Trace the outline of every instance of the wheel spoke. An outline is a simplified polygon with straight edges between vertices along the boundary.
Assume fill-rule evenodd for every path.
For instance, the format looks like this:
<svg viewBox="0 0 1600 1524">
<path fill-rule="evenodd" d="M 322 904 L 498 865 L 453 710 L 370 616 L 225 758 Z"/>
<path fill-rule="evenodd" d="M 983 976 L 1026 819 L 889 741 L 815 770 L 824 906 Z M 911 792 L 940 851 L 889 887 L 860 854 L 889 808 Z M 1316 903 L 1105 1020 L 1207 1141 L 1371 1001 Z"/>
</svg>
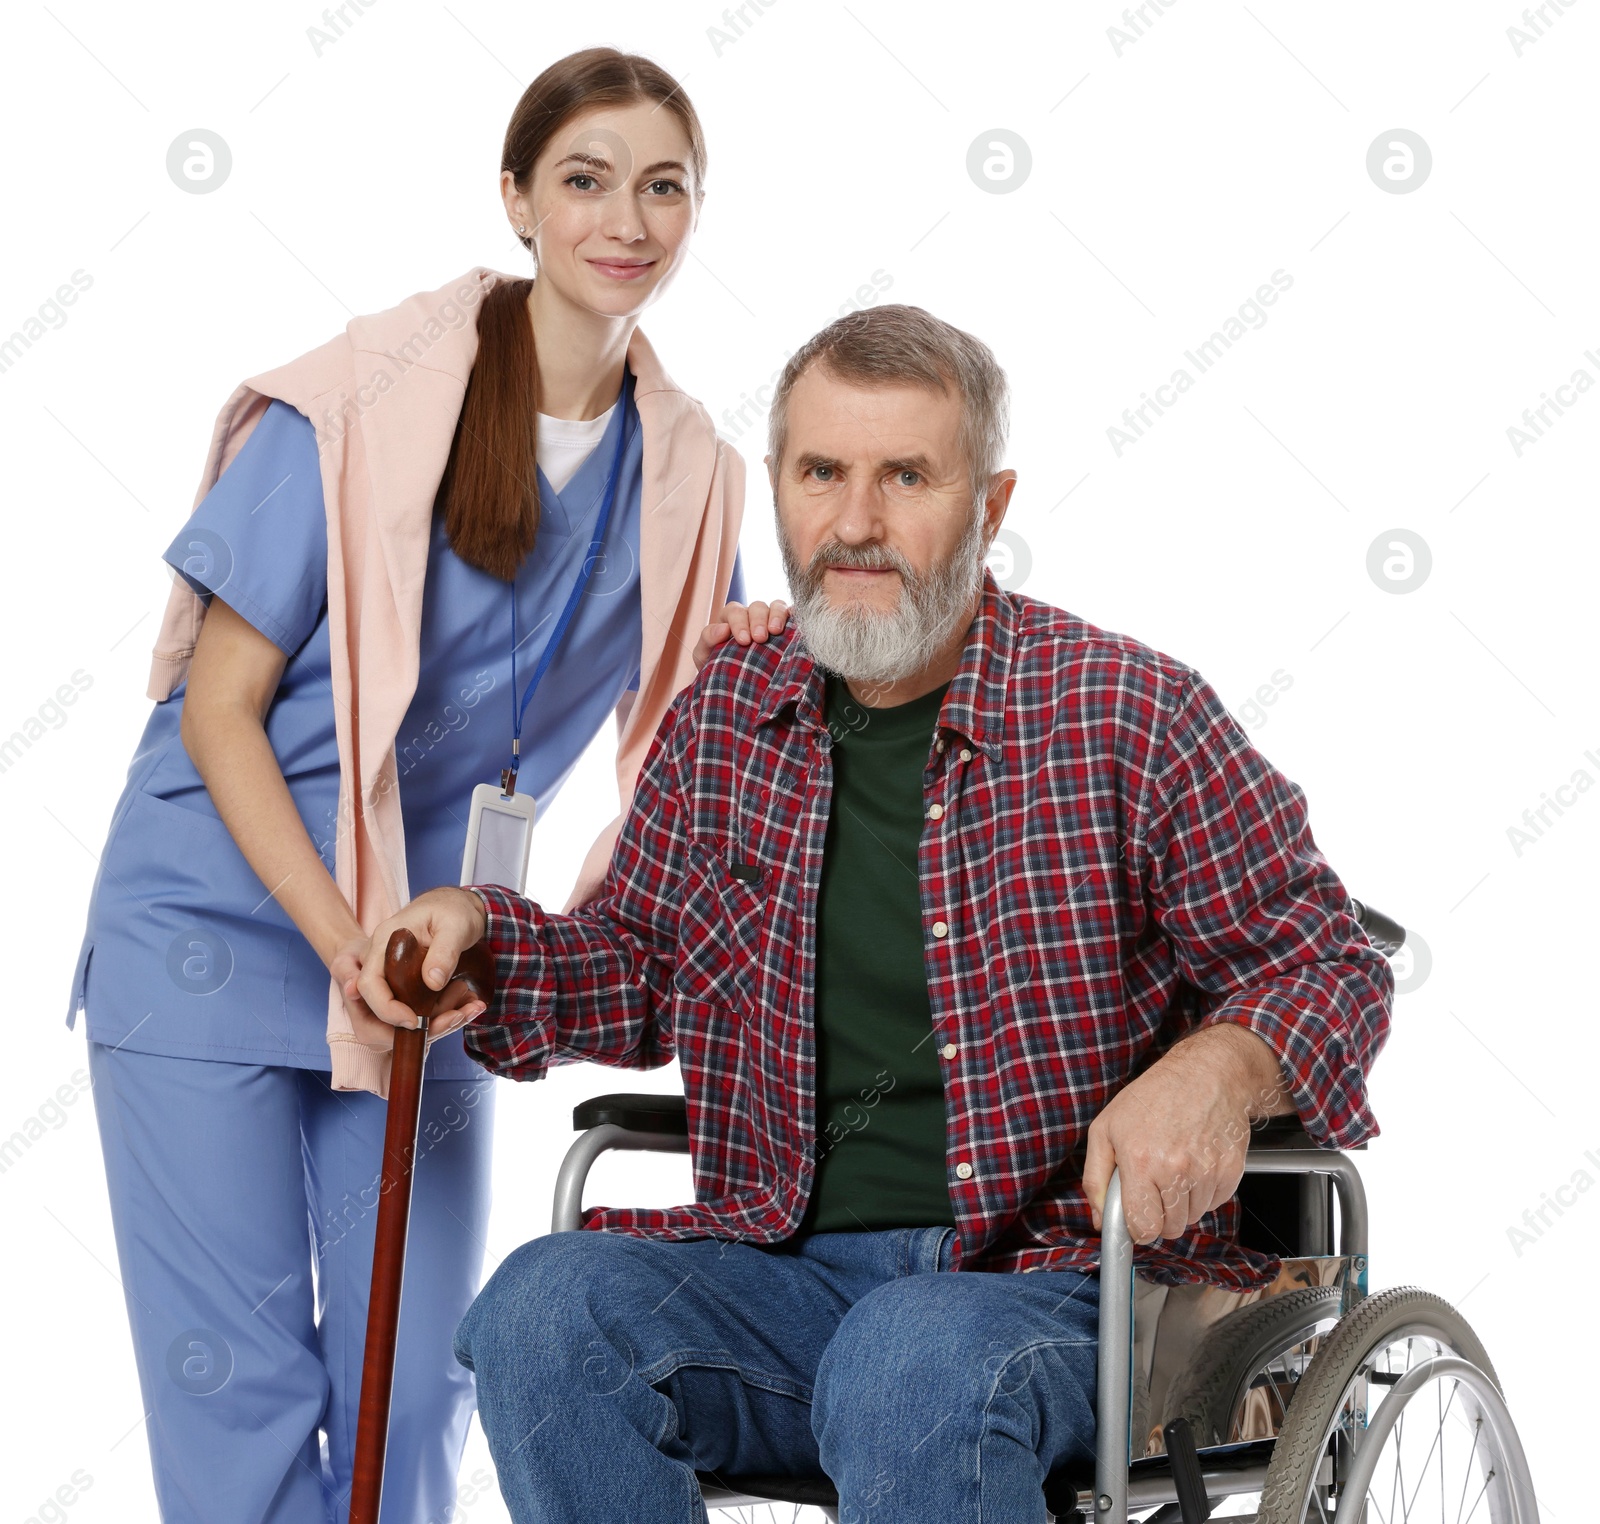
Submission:
<svg viewBox="0 0 1600 1524">
<path fill-rule="evenodd" d="M 1482 1418 L 1480 1416 L 1474 1420 L 1472 1445 L 1469 1451 L 1468 1463 L 1464 1471 L 1461 1502 L 1458 1506 L 1457 1518 L 1458 1524 L 1466 1524 L 1461 1518 L 1461 1507 L 1465 1503 L 1466 1491 L 1472 1472 L 1472 1462 L 1475 1458 L 1482 1427 Z M 1477 1505 L 1474 1500 L 1474 1512 Z"/>
<path fill-rule="evenodd" d="M 1471 1518 L 1475 1515 L 1478 1504 L 1487 1490 L 1490 1483 L 1497 1473 L 1494 1468 L 1490 1468 L 1485 1474 L 1483 1484 L 1478 1495 L 1474 1500 L 1472 1512 L 1468 1516 L 1466 1524 L 1470 1524 Z"/>
<path fill-rule="evenodd" d="M 1395 1456 L 1395 1473 L 1391 1486 L 1390 1511 L 1392 1517 L 1395 1512 L 1395 1490 L 1398 1486 L 1402 1505 L 1405 1500 L 1403 1480 L 1403 1436 L 1407 1409 L 1402 1408 L 1394 1430 Z M 1411 1370 L 1411 1354 L 1412 1338 L 1408 1337 L 1406 1343 L 1405 1371 Z M 1368 1418 L 1369 1426 L 1372 1416 L 1369 1411 Z"/>
<path fill-rule="evenodd" d="M 1421 1489 L 1422 1479 L 1435 1448 L 1439 1444 L 1443 1431 L 1443 1418 L 1459 1389 L 1459 1380 L 1454 1380 L 1452 1387 L 1450 1402 L 1445 1404 L 1444 1413 L 1441 1413 L 1439 1426 L 1436 1430 L 1434 1440 L 1422 1462 L 1416 1488 L 1412 1494 L 1413 1501 Z M 1443 1474 L 1441 1468 L 1441 1516 L 1442 1518 L 1443 1495 L 1442 1484 Z M 1406 1503 L 1405 1518 L 1410 1518 L 1410 1504 Z M 1442 1387 L 1442 1383 L 1434 1382 L 1436 1388 Z M 1403 1425 L 1405 1415 L 1402 1411 L 1401 1421 Z"/>
<path fill-rule="evenodd" d="M 1445 1508 L 1445 1477 L 1444 1411 L 1442 1407 L 1438 1416 L 1439 1449 L 1440 1459 L 1440 1524 L 1445 1524 L 1444 1512 Z M 1454 1396 L 1454 1388 L 1452 1394 L 1452 1401 Z"/>
<path fill-rule="evenodd" d="M 1389 1519 L 1384 1516 L 1380 1507 L 1369 1491 L 1366 1501 L 1367 1507 L 1378 1516 L 1379 1524 L 1389 1524 Z M 1360 1500 L 1351 1500 L 1359 1504 Z"/>
</svg>

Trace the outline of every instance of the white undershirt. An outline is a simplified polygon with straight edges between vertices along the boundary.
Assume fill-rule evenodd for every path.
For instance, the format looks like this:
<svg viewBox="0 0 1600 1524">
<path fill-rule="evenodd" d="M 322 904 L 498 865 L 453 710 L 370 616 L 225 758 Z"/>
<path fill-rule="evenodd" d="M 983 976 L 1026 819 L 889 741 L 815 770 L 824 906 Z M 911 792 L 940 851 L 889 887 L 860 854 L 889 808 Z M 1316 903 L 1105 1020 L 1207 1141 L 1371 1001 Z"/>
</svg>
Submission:
<svg viewBox="0 0 1600 1524">
<path fill-rule="evenodd" d="M 537 460 L 553 488 L 560 494 L 601 439 L 616 406 L 615 402 L 605 413 L 591 420 L 569 420 L 538 413 Z"/>
</svg>

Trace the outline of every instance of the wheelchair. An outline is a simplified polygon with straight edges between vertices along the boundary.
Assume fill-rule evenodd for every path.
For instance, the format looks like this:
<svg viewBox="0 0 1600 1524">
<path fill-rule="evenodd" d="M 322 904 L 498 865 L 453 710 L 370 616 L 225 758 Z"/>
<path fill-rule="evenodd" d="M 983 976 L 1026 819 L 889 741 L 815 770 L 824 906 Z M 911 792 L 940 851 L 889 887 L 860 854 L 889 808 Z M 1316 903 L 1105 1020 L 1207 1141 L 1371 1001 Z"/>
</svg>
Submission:
<svg viewBox="0 0 1600 1524">
<path fill-rule="evenodd" d="M 1236 1293 L 1210 1287 L 1211 1315 L 1178 1323 L 1157 1417 L 1140 1348 L 1163 1336 L 1137 1313 L 1132 1241 L 1123 1215 L 1119 1171 L 1113 1170 L 1102 1213 L 1095 1456 L 1092 1464 L 1058 1466 L 1043 1483 L 1045 1508 L 1058 1524 L 1201 1524 L 1215 1513 L 1263 1524 L 1399 1524 L 1414 1517 L 1466 1524 L 1539 1524 L 1531 1475 L 1491 1360 L 1466 1322 L 1446 1300 L 1413 1286 L 1368 1293 L 1367 1209 L 1362 1182 L 1351 1153 L 1319 1148 L 1291 1114 L 1254 1125 L 1240 1185 L 1241 1244 L 1280 1255 L 1285 1272 L 1265 1291 Z M 563 1159 L 555 1187 L 552 1232 L 580 1229 L 584 1183 L 593 1161 L 607 1149 L 690 1152 L 684 1098 L 632 1093 L 595 1097 L 574 1108 L 575 1141 Z M 839 1499 L 828 1478 L 696 1473 L 707 1509 L 780 1503 L 814 1506 L 839 1524 Z M 1354 900 L 1351 906 L 1373 945 L 1390 957 L 1404 944 L 1403 927 Z"/>
</svg>

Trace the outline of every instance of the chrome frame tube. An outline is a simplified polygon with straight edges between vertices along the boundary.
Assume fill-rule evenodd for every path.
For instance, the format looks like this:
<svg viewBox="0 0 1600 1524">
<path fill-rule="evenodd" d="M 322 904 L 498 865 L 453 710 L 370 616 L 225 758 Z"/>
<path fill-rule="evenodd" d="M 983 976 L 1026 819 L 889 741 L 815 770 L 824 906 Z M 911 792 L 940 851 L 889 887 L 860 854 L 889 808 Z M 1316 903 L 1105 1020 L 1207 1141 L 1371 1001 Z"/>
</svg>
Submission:
<svg viewBox="0 0 1600 1524">
<path fill-rule="evenodd" d="M 1267 1465 L 1224 1467 L 1206 1470 L 1202 1462 L 1202 1480 L 1208 1496 L 1215 1501 L 1232 1495 L 1262 1491 L 1268 1471 Z M 1176 1488 L 1170 1474 L 1146 1476 L 1132 1476 L 1129 1481 L 1127 1501 L 1130 1511 L 1155 1508 L 1178 1500 Z M 1088 1519 L 1095 1513 L 1095 1493 L 1079 1490 L 1076 1505 Z"/>
<path fill-rule="evenodd" d="M 1096 1419 L 1096 1484 L 1092 1517 L 1096 1524 L 1127 1524 L 1132 1384 L 1134 1246 L 1124 1218 L 1119 1168 L 1113 1167 L 1102 1206 Z"/>
<path fill-rule="evenodd" d="M 552 1232 L 579 1230 L 581 1226 L 583 1189 L 589 1169 L 600 1154 L 610 1149 L 686 1153 L 690 1152 L 690 1139 L 683 1135 L 637 1132 L 612 1124 L 605 1124 L 584 1130 L 571 1146 L 562 1160 L 555 1185 L 552 1224 Z"/>
<path fill-rule="evenodd" d="M 1319 1149 L 1263 1149 L 1247 1150 L 1244 1168 L 1245 1173 L 1322 1174 L 1332 1176 L 1339 1202 L 1340 1216 L 1339 1253 L 1362 1259 L 1360 1281 L 1364 1290 L 1366 1280 L 1364 1263 L 1368 1252 L 1368 1210 L 1364 1186 L 1354 1163 L 1345 1152 Z"/>
<path fill-rule="evenodd" d="M 1113 1168 L 1102 1208 L 1098 1363 L 1096 1415 L 1096 1485 L 1089 1517 L 1097 1524 L 1128 1524 L 1133 1336 L 1133 1246 L 1123 1210 L 1119 1169 Z M 1351 1257 L 1358 1277 L 1359 1295 L 1365 1296 L 1368 1217 L 1365 1191 L 1354 1162 L 1343 1152 L 1319 1149 L 1267 1149 L 1247 1150 L 1244 1170 L 1248 1173 L 1326 1174 L 1333 1177 L 1340 1207 L 1340 1251 Z"/>
</svg>

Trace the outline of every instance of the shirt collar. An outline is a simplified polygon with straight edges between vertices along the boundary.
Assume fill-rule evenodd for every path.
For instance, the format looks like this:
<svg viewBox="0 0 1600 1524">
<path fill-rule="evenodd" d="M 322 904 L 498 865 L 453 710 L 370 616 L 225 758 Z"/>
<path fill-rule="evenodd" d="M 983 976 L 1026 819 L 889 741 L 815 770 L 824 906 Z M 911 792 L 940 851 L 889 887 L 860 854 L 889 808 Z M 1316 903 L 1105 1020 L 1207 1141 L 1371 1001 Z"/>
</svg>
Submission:
<svg viewBox="0 0 1600 1524">
<path fill-rule="evenodd" d="M 1006 698 L 1020 615 L 1016 600 L 1000 586 L 986 566 L 980 607 L 969 629 L 962 656 L 940 708 L 937 727 L 955 732 L 998 762 L 1001 756 Z M 757 708 L 754 723 L 759 726 L 777 717 L 787 705 L 794 704 L 798 721 L 816 728 L 825 728 L 823 676 L 799 633 L 787 643 Z"/>
</svg>

